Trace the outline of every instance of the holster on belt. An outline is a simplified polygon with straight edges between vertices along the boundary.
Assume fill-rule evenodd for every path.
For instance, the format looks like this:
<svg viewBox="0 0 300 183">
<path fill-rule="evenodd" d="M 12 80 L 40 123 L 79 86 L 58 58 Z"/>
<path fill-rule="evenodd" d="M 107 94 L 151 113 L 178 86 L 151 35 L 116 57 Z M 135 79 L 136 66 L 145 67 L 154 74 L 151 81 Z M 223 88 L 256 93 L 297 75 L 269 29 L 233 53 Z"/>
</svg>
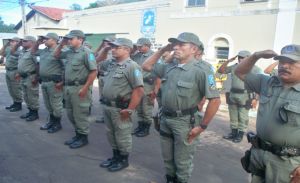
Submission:
<svg viewBox="0 0 300 183">
<path fill-rule="evenodd" d="M 151 85 L 155 84 L 154 83 L 154 80 L 156 80 L 152 77 L 145 77 L 147 78 L 143 78 L 143 81 Z"/>
</svg>

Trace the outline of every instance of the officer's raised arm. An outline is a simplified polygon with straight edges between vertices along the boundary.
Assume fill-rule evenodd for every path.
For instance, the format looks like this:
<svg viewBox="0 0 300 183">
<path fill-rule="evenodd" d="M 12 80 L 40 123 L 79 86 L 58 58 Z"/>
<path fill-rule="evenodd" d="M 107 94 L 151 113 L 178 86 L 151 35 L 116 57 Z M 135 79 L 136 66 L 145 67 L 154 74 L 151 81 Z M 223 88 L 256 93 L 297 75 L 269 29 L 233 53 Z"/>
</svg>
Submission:
<svg viewBox="0 0 300 183">
<path fill-rule="evenodd" d="M 19 40 L 21 41 L 17 41 L 19 42 L 13 46 L 11 50 L 11 54 L 17 56 L 18 56 L 18 51 L 17 53 L 18 48 L 22 45 L 22 40 Z"/>
<path fill-rule="evenodd" d="M 235 73 L 240 79 L 244 81 L 245 80 L 245 76 L 249 73 L 257 61 L 262 58 L 267 59 L 275 57 L 277 54 L 272 50 L 266 50 L 262 51 L 256 52 L 243 60 L 238 66 L 235 71 Z"/>
<path fill-rule="evenodd" d="M 107 59 L 109 51 L 111 50 L 111 47 L 108 45 L 106 45 L 100 49 L 101 50 L 97 52 L 96 57 L 96 62 L 99 63 Z"/>
<path fill-rule="evenodd" d="M 165 46 L 161 49 L 156 52 L 151 56 L 142 64 L 142 69 L 145 71 L 149 71 L 147 72 L 151 71 L 154 65 L 155 64 L 156 64 L 161 57 L 164 53 L 164 52 L 168 51 L 172 51 L 173 49 L 173 45 L 171 44 L 169 44 Z"/>
<path fill-rule="evenodd" d="M 218 73 L 225 74 L 227 66 L 230 62 L 234 61 L 237 57 L 237 55 L 233 57 L 224 62 L 217 71 Z"/>
<path fill-rule="evenodd" d="M 61 54 L 62 52 L 62 48 L 66 45 L 68 44 L 68 38 L 64 37 L 63 39 L 56 49 L 55 48 L 54 56 L 56 59 L 60 59 Z"/>
</svg>

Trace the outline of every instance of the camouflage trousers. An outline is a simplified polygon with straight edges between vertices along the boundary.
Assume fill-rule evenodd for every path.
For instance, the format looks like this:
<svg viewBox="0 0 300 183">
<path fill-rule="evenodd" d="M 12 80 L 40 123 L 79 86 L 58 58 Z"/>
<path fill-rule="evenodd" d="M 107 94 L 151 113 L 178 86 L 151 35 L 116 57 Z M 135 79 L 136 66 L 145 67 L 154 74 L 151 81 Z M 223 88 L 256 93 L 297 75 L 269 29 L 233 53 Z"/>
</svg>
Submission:
<svg viewBox="0 0 300 183">
<path fill-rule="evenodd" d="M 300 157 L 298 156 L 293 157 L 281 156 L 274 155 L 273 153 L 266 151 L 264 151 L 260 149 L 252 148 L 251 151 L 250 161 L 250 165 L 251 167 L 256 169 L 265 171 L 265 177 L 261 177 L 259 176 L 253 175 L 251 183 L 289 183 L 291 180 L 290 175 L 293 171 L 295 168 L 299 167 L 300 163 Z"/>
<path fill-rule="evenodd" d="M 55 83 L 52 81 L 48 82 L 43 82 L 41 86 L 43 97 L 46 108 L 49 112 L 49 113 L 54 115 L 56 117 L 61 117 L 62 115 L 63 105 L 62 101 L 63 97 L 63 91 L 61 90 L 57 90 L 55 87 Z"/>
<path fill-rule="evenodd" d="M 35 85 L 32 84 L 32 82 L 35 78 L 37 76 L 33 75 L 29 75 L 28 77 L 24 78 L 21 79 L 21 83 L 24 100 L 28 108 L 32 109 L 33 110 L 38 110 L 39 108 L 39 83 L 38 83 Z"/>
<path fill-rule="evenodd" d="M 84 98 L 80 98 L 79 96 L 79 92 L 82 87 L 82 85 L 78 85 L 80 86 L 65 86 L 64 89 L 65 109 L 66 108 L 68 118 L 74 127 L 76 132 L 86 135 L 89 133 L 89 126 L 91 121 L 90 116 L 91 108 L 92 92 L 92 88 L 90 87 L 85 97 Z"/>
<path fill-rule="evenodd" d="M 130 153 L 132 149 L 132 136 L 131 134 L 132 124 L 133 126 L 131 117 L 125 121 L 122 121 L 120 115 L 120 111 L 121 109 L 104 105 L 104 119 L 106 126 L 106 132 L 108 140 L 112 148 L 113 149 L 118 150 L 122 153 L 121 154 L 125 155 Z"/>
<path fill-rule="evenodd" d="M 167 117 L 162 114 L 160 121 L 160 128 L 161 134 L 160 138 L 161 144 L 162 154 L 166 171 L 166 174 L 177 177 L 179 181 L 184 182 L 188 182 L 192 172 L 193 168 L 193 159 L 197 144 L 199 143 L 199 138 L 197 138 L 190 144 L 188 143 L 187 138 L 188 134 L 191 129 L 190 118 L 190 114 L 182 117 Z M 196 123 L 195 125 L 199 124 L 201 119 L 199 115 L 195 114 Z"/>
<path fill-rule="evenodd" d="M 22 96 L 22 89 L 20 81 L 17 81 L 15 78 L 17 71 L 17 70 L 10 71 L 6 70 L 6 82 L 9 93 L 12 98 L 14 102 L 19 102 L 21 103 L 23 101 Z"/>
<path fill-rule="evenodd" d="M 234 103 L 229 105 L 228 106 L 230 118 L 230 125 L 231 129 L 237 129 L 244 132 L 247 130 L 249 121 L 249 109 L 245 109 L 246 101 L 250 99 L 249 98 L 248 93 L 242 94 L 234 94 L 230 93 L 230 101 Z"/>
</svg>

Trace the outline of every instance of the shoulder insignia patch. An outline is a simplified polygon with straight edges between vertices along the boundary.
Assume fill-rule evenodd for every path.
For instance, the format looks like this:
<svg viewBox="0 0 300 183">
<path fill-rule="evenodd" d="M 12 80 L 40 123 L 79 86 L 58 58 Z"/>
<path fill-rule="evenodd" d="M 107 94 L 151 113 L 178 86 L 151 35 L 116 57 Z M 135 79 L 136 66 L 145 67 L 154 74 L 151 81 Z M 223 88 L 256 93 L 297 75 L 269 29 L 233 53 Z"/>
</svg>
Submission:
<svg viewBox="0 0 300 183">
<path fill-rule="evenodd" d="M 214 76 L 215 75 L 212 74 L 208 75 L 208 80 L 209 88 L 212 89 L 216 89 L 216 85 L 215 81 Z"/>
</svg>

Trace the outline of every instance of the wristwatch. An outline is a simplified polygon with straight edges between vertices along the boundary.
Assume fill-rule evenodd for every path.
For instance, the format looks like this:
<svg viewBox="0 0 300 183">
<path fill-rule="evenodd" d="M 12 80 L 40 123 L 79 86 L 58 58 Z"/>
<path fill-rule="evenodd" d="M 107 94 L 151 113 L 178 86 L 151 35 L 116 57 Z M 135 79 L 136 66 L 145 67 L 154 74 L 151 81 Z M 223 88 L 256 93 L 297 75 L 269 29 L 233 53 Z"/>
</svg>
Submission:
<svg viewBox="0 0 300 183">
<path fill-rule="evenodd" d="M 198 125 L 204 130 L 207 128 L 207 125 L 203 124 Z"/>
</svg>

